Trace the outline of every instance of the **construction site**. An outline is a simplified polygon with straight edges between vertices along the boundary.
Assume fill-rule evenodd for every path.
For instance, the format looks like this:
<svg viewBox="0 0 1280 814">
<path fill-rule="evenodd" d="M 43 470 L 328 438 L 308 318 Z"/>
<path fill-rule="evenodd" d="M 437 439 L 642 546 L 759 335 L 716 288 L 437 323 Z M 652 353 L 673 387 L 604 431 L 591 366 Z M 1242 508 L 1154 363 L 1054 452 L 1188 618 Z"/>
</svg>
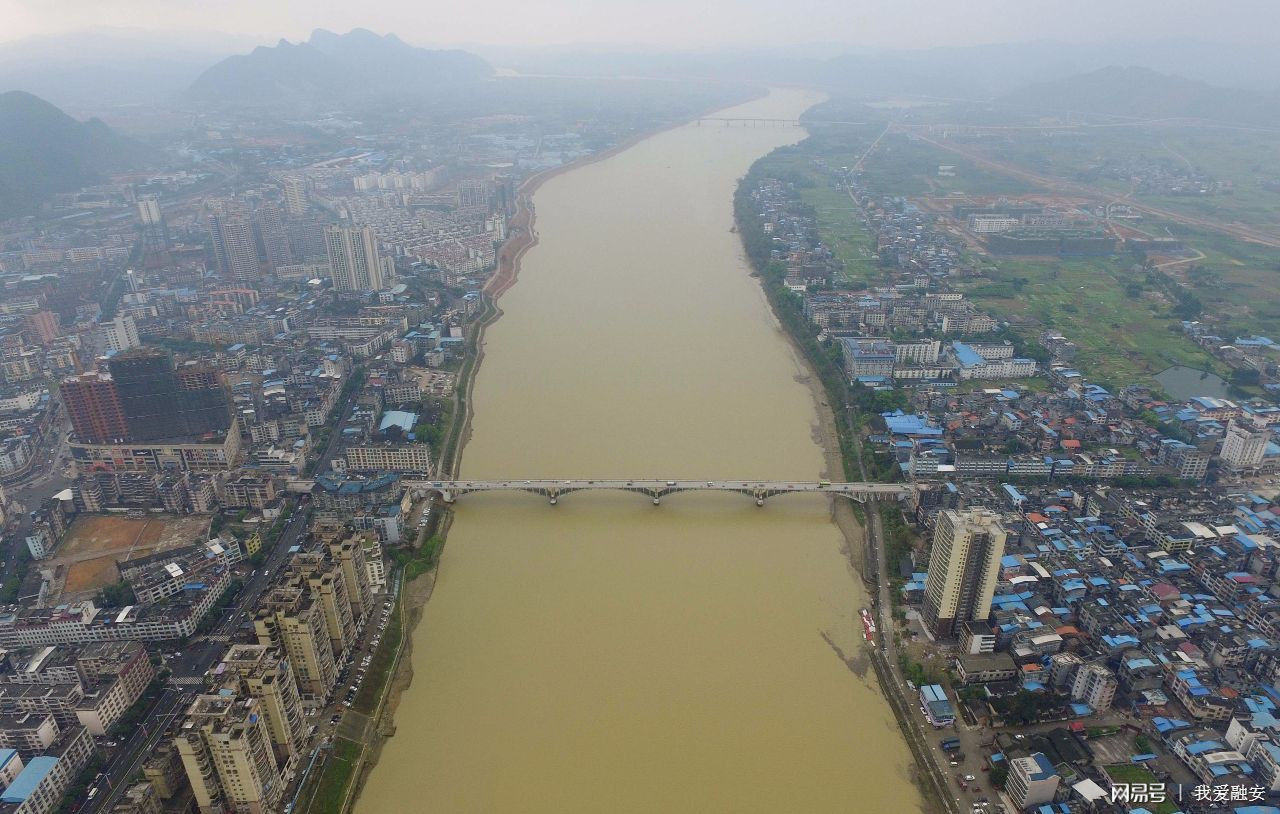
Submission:
<svg viewBox="0 0 1280 814">
<path fill-rule="evenodd" d="M 46 604 L 53 604 L 91 597 L 103 587 L 120 581 L 117 562 L 165 551 L 205 540 L 208 536 L 209 517 L 205 516 L 152 515 L 144 517 L 131 517 L 120 514 L 82 515 L 74 521 L 53 557 L 41 564 L 41 570 L 50 575 Z"/>
</svg>

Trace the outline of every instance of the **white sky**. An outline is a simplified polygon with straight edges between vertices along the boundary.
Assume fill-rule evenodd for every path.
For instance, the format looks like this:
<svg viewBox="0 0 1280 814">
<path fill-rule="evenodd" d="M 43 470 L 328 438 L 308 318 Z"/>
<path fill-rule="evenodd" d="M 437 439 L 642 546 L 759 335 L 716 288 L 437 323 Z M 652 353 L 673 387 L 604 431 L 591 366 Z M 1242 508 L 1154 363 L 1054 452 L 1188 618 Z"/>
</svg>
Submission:
<svg viewBox="0 0 1280 814">
<path fill-rule="evenodd" d="M 0 0 L 0 41 L 103 26 L 216 31 L 274 39 L 302 40 L 317 26 L 340 32 L 361 26 L 382 33 L 392 31 L 414 44 L 546 45 L 572 43 L 631 44 L 689 48 L 837 42 L 893 48 L 911 48 L 1042 39 L 1074 41 L 1186 38 L 1220 42 L 1273 42 L 1280 38 L 1280 0 L 692 0 L 324 0 Z"/>
</svg>

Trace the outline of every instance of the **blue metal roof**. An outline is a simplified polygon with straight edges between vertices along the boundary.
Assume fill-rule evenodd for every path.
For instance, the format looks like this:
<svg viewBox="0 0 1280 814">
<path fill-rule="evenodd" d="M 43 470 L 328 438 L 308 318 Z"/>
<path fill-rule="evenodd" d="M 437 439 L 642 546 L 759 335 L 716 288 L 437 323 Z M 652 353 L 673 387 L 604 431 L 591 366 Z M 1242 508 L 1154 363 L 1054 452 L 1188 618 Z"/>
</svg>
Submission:
<svg viewBox="0 0 1280 814">
<path fill-rule="evenodd" d="M 399 427 L 402 431 L 407 433 L 412 430 L 417 418 L 416 414 L 411 412 L 405 411 L 393 410 L 386 412 L 379 426 L 379 430 L 385 430 L 393 425 Z"/>
<path fill-rule="evenodd" d="M 985 364 L 986 360 L 975 350 L 966 344 L 959 342 L 952 342 L 952 351 L 958 363 L 964 367 L 970 367 Z"/>
<path fill-rule="evenodd" d="M 29 797 L 58 762 L 58 758 L 50 756 L 37 756 L 32 759 L 17 776 L 13 782 L 0 796 L 0 802 L 9 803 L 22 803 Z"/>
</svg>

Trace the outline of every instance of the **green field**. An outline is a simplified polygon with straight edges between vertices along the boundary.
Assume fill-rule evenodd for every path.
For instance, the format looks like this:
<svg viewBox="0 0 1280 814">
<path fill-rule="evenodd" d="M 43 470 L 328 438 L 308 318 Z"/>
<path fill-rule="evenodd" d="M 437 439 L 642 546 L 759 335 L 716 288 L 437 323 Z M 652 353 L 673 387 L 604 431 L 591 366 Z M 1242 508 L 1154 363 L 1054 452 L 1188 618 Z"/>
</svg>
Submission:
<svg viewBox="0 0 1280 814">
<path fill-rule="evenodd" d="M 1132 296 L 1127 289 L 1131 283 L 1143 283 L 1144 275 L 1129 273 L 1127 263 L 1108 258 L 1063 260 L 1003 259 L 989 261 L 984 267 L 987 278 L 970 284 L 965 291 L 976 304 L 999 316 L 1028 318 L 1036 324 L 1028 333 L 1050 328 L 1058 330 L 1081 347 L 1074 364 L 1107 386 L 1117 387 L 1147 378 L 1170 366 L 1179 364 L 1214 371 L 1215 360 L 1176 330 L 1178 323 L 1169 313 L 1169 304 L 1146 285 L 1139 296 Z"/>
<path fill-rule="evenodd" d="M 361 752 L 361 744 L 344 738 L 335 738 L 332 750 L 318 775 L 308 780 L 308 786 L 299 797 L 299 809 L 309 814 L 341 814 L 350 787 L 355 778 L 355 768 Z"/>
<path fill-rule="evenodd" d="M 1191 285 L 1210 313 L 1229 327 L 1228 333 L 1243 334 L 1261 333 L 1273 336 L 1280 333 L 1280 250 L 1238 240 L 1217 233 L 1169 224 L 1168 230 L 1207 256 L 1193 263 L 1180 265 L 1170 270 Z M 1185 277 L 1193 264 L 1201 268 L 1203 272 L 1192 277 Z"/>
<path fill-rule="evenodd" d="M 980 307 L 997 317 L 1012 319 L 1030 340 L 1047 328 L 1060 331 L 1082 348 L 1074 364 L 1111 388 L 1144 380 L 1170 366 L 1183 365 L 1224 374 L 1230 372 L 1178 331 L 1180 319 L 1165 291 L 1134 266 L 1136 259 L 1124 254 L 1117 258 L 1055 260 L 1046 258 L 977 258 L 986 277 L 960 286 Z M 983 144 L 1000 152 L 1000 158 L 1096 185 L 1101 190 L 1119 193 L 1129 189 L 1125 181 L 1087 177 L 1100 160 L 1134 154 L 1195 163 L 1216 177 L 1233 177 L 1234 195 L 1223 196 L 1243 206 L 1252 188 L 1259 196 L 1250 205 L 1267 206 L 1273 193 L 1262 188 L 1272 170 L 1250 156 L 1211 156 L 1214 143 L 1236 143 L 1245 150 L 1257 145 L 1256 133 L 1161 132 L 1154 143 L 1146 132 L 1096 130 L 1046 137 L 1037 131 L 1015 132 Z M 852 166 L 883 131 L 884 119 L 850 127 L 817 127 L 813 136 L 795 147 L 781 149 L 762 160 L 758 169 L 794 184 L 804 203 L 812 208 L 822 240 L 844 264 L 846 283 L 876 286 L 886 278 L 874 252 L 873 238 L 847 194 L 832 184 L 832 170 Z M 1198 261 L 1167 266 L 1162 273 L 1180 282 L 1204 304 L 1201 318 L 1224 324 L 1225 333 L 1280 335 L 1280 252 L 1213 233 L 1148 219 L 1134 224 L 1153 235 L 1173 234 L 1206 256 Z M 946 152 L 897 132 L 886 137 L 863 163 L 863 180 L 874 193 L 888 195 L 921 196 L 960 191 L 975 195 L 1014 194 L 1030 191 L 1022 181 L 971 166 Z M 955 178 L 937 177 L 938 164 L 955 164 Z M 1280 210 L 1280 192 L 1276 192 L 1273 211 Z"/>
</svg>

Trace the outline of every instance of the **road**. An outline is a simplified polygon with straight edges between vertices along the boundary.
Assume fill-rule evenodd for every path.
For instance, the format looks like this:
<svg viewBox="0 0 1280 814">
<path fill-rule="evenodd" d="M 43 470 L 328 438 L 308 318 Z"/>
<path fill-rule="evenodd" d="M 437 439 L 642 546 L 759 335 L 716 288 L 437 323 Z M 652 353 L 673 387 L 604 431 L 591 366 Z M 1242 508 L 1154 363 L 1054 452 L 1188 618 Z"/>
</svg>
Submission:
<svg viewBox="0 0 1280 814">
<path fill-rule="evenodd" d="M 962 732 L 963 723 L 957 721 L 955 732 L 945 729 L 937 730 L 926 724 L 923 713 L 918 712 L 919 699 L 906 688 L 906 680 L 901 671 L 892 600 L 887 548 L 884 544 L 880 513 L 874 505 L 867 505 L 865 509 L 864 536 L 870 555 L 865 558 L 868 563 L 874 562 L 874 571 L 869 577 L 875 588 L 874 602 L 877 630 L 875 645 L 879 648 L 884 667 L 881 690 L 894 708 L 906 736 L 915 743 L 914 752 L 918 760 L 922 755 L 927 762 L 919 768 L 931 775 L 936 795 L 942 795 L 938 802 L 952 812 L 971 810 L 973 804 L 982 799 L 994 799 L 995 795 L 986 791 L 962 791 L 952 784 L 956 773 L 972 774 L 982 782 L 986 779 L 980 770 L 982 752 L 975 732 Z M 955 767 L 950 766 L 952 758 L 940 749 L 940 742 L 951 735 L 962 739 L 961 752 L 970 757 Z M 862 456 L 861 440 L 855 432 L 858 465 L 861 477 L 868 477 Z"/>
<path fill-rule="evenodd" d="M 169 727 L 170 723 L 185 710 L 194 696 L 194 691 L 180 691 L 174 688 L 166 688 L 157 701 L 154 709 L 108 762 L 103 771 L 105 778 L 99 784 L 99 791 L 95 799 L 86 804 L 84 811 L 93 812 L 110 810 L 127 789 L 131 778 L 141 771 L 141 765 L 152 752 Z M 106 789 L 101 787 L 102 782 L 106 784 Z"/>
<path fill-rule="evenodd" d="M 246 582 L 235 602 L 224 611 L 222 619 L 209 633 L 192 642 L 177 656 L 166 662 L 171 672 L 170 683 L 142 725 L 119 747 L 104 771 L 110 789 L 99 794 L 84 810 L 90 812 L 109 811 L 166 730 L 174 717 L 184 711 L 202 687 L 196 680 L 202 680 L 204 675 L 225 653 L 227 645 L 222 638 L 232 636 L 236 627 L 248 618 L 249 611 L 256 608 L 260 597 L 289 556 L 289 549 L 297 544 L 306 530 L 305 510 L 299 509 L 292 516 L 261 569 Z"/>
<path fill-rule="evenodd" d="M 68 426 L 64 410 L 57 408 L 57 412 L 44 436 L 45 441 L 55 439 L 50 450 L 46 442 L 34 451 L 32 469 L 28 476 L 5 486 L 5 493 L 8 499 L 21 505 L 22 511 L 11 519 L 6 528 L 0 566 L 0 583 L 14 572 L 18 547 L 25 547 L 25 539 L 32 527 L 30 512 L 39 507 L 44 500 L 68 487 L 71 481 L 66 477 L 65 468 L 69 460 L 67 441 Z"/>
<path fill-rule="evenodd" d="M 324 449 L 316 460 L 314 471 L 315 475 L 325 474 L 331 467 L 330 463 L 334 447 L 338 443 L 341 436 L 341 429 L 347 415 L 350 415 L 353 400 L 357 397 L 358 388 L 353 388 L 346 398 L 337 406 L 336 420 L 325 424 L 330 427 L 331 432 Z"/>
</svg>

